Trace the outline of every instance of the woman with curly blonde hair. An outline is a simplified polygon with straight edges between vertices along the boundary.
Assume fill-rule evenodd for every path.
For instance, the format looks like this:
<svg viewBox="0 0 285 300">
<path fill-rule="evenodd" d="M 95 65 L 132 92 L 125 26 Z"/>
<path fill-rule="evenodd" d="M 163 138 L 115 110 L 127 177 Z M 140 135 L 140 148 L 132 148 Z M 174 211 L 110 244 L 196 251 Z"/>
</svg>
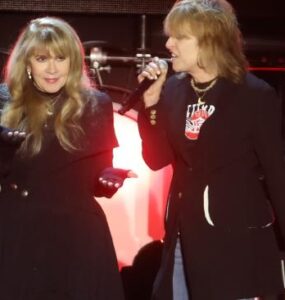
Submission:
<svg viewBox="0 0 285 300">
<path fill-rule="evenodd" d="M 33 19 L 22 32 L 11 52 L 5 71 L 5 82 L 0 85 L 1 122 L 0 133 L 0 289 L 1 299 L 25 300 L 48 299 L 105 300 L 124 299 L 114 249 L 105 216 L 98 203 L 94 199 L 93 195 L 111 197 L 122 184 L 126 177 L 135 176 L 131 171 L 112 168 L 112 149 L 118 145 L 114 131 L 112 105 L 108 96 L 92 87 L 85 71 L 84 53 L 80 39 L 72 27 L 62 19 L 51 17 Z"/>
</svg>

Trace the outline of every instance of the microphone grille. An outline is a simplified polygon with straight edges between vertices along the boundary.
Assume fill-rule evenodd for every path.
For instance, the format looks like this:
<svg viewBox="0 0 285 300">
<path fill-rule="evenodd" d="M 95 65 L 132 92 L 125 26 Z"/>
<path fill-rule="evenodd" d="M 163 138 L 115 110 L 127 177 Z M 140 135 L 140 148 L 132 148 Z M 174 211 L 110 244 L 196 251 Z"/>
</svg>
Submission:
<svg viewBox="0 0 285 300">
<path fill-rule="evenodd" d="M 160 68 L 168 69 L 168 65 L 167 61 L 163 59 L 159 59 L 159 64 Z"/>
</svg>

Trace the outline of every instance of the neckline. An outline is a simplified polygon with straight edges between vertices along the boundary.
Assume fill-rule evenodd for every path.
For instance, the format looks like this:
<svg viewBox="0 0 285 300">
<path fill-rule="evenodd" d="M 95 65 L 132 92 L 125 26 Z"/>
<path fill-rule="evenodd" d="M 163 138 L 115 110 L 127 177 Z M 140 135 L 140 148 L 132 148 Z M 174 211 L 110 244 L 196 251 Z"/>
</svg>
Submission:
<svg viewBox="0 0 285 300">
<path fill-rule="evenodd" d="M 204 99 L 205 95 L 215 86 L 218 80 L 218 77 L 216 77 L 209 81 L 201 83 L 200 83 L 199 87 L 197 83 L 195 83 L 193 76 L 190 80 L 190 85 L 191 83 L 192 88 L 195 93 L 197 97 L 197 104 L 202 105 L 203 105 L 207 102 Z"/>
<path fill-rule="evenodd" d="M 205 88 L 213 83 L 213 82 L 218 80 L 218 77 L 217 76 L 212 79 L 208 81 L 204 82 L 196 82 L 192 76 L 191 80 L 193 80 L 194 85 L 197 87 L 202 89 Z"/>
<path fill-rule="evenodd" d="M 203 82 L 203 87 L 201 86 L 197 86 L 193 78 L 190 79 L 190 83 L 193 89 L 197 95 L 197 96 L 202 97 L 211 89 L 214 87 L 218 79 L 217 77 L 212 80 L 204 83 Z"/>
<path fill-rule="evenodd" d="M 63 93 L 64 88 L 63 87 L 58 90 L 58 91 L 54 93 L 50 93 L 42 91 L 40 89 L 39 90 L 35 84 L 33 84 L 35 91 L 40 95 L 46 98 L 48 98 L 52 100 L 57 100 L 59 96 Z"/>
</svg>

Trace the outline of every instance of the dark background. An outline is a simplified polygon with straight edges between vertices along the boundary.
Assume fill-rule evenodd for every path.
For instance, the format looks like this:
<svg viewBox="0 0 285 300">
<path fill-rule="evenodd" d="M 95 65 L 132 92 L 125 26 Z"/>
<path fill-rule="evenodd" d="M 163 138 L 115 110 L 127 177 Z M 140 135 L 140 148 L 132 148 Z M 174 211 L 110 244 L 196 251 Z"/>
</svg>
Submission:
<svg viewBox="0 0 285 300">
<path fill-rule="evenodd" d="M 78 0 L 47 1 L 42 0 L 10 1 L 0 0 L 0 69 L 4 65 L 8 52 L 22 27 L 32 18 L 49 15 L 62 17 L 70 23 L 77 31 L 82 41 L 100 45 L 101 51 L 109 57 L 134 57 L 138 54 L 165 57 L 169 56 L 164 47 L 165 40 L 162 30 L 162 24 L 164 16 L 173 4 L 174 0 Z M 282 99 L 284 94 L 284 71 L 280 68 L 285 67 L 285 27 L 284 23 L 285 13 L 283 1 L 237 0 L 230 0 L 237 13 L 241 29 L 245 38 L 245 48 L 251 67 L 279 68 L 277 70 L 253 71 L 259 76 L 265 79 L 276 88 Z M 135 62 L 117 62 L 108 60 L 99 66 L 103 68 L 100 72 L 103 84 L 115 89 L 133 89 L 136 85 L 136 75 L 139 68 Z M 86 55 L 89 56 L 91 47 L 86 46 Z M 120 101 L 121 91 L 115 97 L 115 101 Z M 86 63 L 91 66 L 89 58 Z"/>
<path fill-rule="evenodd" d="M 26 25 L 29 20 L 41 16 L 55 16 L 62 17 L 74 27 L 85 45 L 86 55 L 86 60 L 95 82 L 109 92 L 115 102 L 122 102 L 137 85 L 136 77 L 141 64 L 145 64 L 147 60 L 135 61 L 136 55 L 151 56 L 169 57 L 164 46 L 166 39 L 163 33 L 162 26 L 163 19 L 173 4 L 175 0 L 28 0 L 24 1 L 16 0 L 11 1 L 0 0 L 0 80 L 2 80 L 2 70 L 9 51 L 22 27 Z M 264 79 L 275 87 L 284 104 L 285 101 L 285 18 L 284 0 L 263 1 L 259 0 L 229 0 L 235 9 L 245 41 L 245 50 L 253 72 L 258 76 Z M 90 52 L 94 45 L 99 47 L 101 53 L 107 57 L 106 63 L 100 63 L 96 72 L 89 58 Z M 121 60 L 126 57 L 132 59 L 132 61 Z M 285 103 L 281 112 L 285 115 Z M 116 61 L 108 58 L 119 57 Z M 284 118 L 284 137 L 285 135 L 285 117 Z"/>
</svg>

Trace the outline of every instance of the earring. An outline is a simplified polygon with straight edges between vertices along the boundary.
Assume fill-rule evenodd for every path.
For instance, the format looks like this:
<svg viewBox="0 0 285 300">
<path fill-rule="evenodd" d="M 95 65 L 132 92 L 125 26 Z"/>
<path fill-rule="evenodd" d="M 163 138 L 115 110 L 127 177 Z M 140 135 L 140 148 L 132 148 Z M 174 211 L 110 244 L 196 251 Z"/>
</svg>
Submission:
<svg viewBox="0 0 285 300">
<path fill-rule="evenodd" d="M 29 79 L 31 80 L 32 78 L 31 70 L 29 69 L 27 69 L 27 74 Z"/>
</svg>

